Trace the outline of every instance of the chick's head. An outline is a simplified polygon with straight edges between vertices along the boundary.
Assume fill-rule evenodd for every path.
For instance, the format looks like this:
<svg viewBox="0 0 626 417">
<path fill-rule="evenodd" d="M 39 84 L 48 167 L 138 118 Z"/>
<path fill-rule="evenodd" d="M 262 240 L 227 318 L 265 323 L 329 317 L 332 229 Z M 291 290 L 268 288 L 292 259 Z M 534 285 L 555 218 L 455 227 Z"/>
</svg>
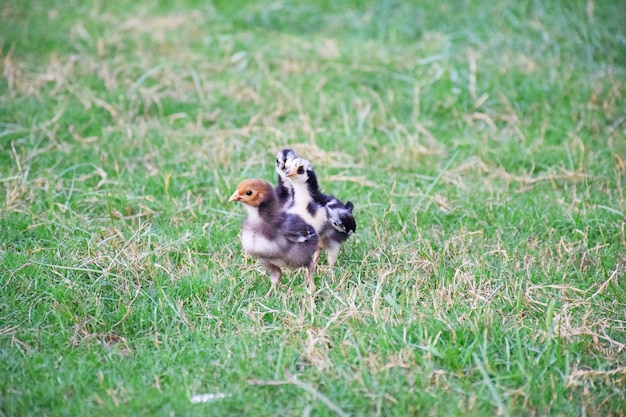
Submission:
<svg viewBox="0 0 626 417">
<path fill-rule="evenodd" d="M 229 199 L 230 202 L 240 202 L 255 207 L 257 207 L 266 201 L 272 198 L 273 194 L 273 187 L 268 182 L 257 179 L 246 179 L 239 184 L 236 190 Z"/>
<path fill-rule="evenodd" d="M 303 158 L 298 157 L 291 160 L 287 161 L 285 168 L 285 174 L 291 181 L 303 183 L 307 181 L 309 177 L 308 172 L 313 170 L 312 164 L 307 160 Z"/>
<path fill-rule="evenodd" d="M 276 158 L 276 169 L 278 173 L 282 176 L 286 168 L 286 164 L 293 159 L 297 158 L 297 154 L 293 150 L 289 149 L 283 149 L 277 153 Z"/>
</svg>

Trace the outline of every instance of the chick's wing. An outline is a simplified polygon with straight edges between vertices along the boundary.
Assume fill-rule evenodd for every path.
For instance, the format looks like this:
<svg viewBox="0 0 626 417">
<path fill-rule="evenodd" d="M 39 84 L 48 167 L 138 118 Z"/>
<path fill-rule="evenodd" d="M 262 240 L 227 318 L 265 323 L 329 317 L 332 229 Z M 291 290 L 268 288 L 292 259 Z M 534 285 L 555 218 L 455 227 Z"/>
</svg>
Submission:
<svg viewBox="0 0 626 417">
<path fill-rule="evenodd" d="M 281 229 L 281 233 L 289 242 L 298 243 L 306 242 L 317 238 L 317 234 L 314 228 L 308 224 L 299 216 L 291 214 L 285 214 L 285 221 L 284 221 Z"/>
</svg>

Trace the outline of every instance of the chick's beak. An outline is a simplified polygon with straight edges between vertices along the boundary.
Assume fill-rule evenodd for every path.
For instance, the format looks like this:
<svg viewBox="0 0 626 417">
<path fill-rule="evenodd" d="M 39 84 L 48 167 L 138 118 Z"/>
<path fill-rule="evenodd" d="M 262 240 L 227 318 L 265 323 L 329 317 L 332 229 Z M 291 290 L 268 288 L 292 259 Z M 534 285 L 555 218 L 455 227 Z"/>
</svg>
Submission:
<svg viewBox="0 0 626 417">
<path fill-rule="evenodd" d="M 234 192 L 229 199 L 229 202 L 240 201 L 241 194 L 240 194 L 238 190 Z"/>
<path fill-rule="evenodd" d="M 290 168 L 284 171 L 287 177 L 293 177 L 297 176 L 298 167 L 294 166 Z"/>
</svg>

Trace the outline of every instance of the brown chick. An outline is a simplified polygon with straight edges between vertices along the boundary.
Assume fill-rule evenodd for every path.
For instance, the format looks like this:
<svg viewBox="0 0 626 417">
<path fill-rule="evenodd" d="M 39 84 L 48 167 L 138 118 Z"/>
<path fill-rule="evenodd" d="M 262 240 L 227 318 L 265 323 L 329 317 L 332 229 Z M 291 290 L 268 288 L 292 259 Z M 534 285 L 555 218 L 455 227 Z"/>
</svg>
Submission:
<svg viewBox="0 0 626 417">
<path fill-rule="evenodd" d="M 281 278 L 281 268 L 294 269 L 302 267 L 307 267 L 307 282 L 311 291 L 315 291 L 315 285 L 313 276 L 314 268 L 314 255 L 318 246 L 318 236 L 314 228 L 297 215 L 287 213 L 281 209 L 273 187 L 269 182 L 256 179 L 246 179 L 239 184 L 236 190 L 230 198 L 229 202 L 241 202 L 249 214 L 243 224 L 241 238 L 243 249 L 247 254 L 262 261 L 270 273 L 271 287 L 265 297 L 269 297 Z"/>
</svg>

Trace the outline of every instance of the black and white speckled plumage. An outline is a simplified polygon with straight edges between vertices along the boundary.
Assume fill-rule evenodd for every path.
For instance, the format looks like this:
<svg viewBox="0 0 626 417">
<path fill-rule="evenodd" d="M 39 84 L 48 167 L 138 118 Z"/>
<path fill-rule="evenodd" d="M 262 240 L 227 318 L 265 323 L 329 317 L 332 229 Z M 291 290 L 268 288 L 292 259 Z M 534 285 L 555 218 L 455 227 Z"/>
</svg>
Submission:
<svg viewBox="0 0 626 417">
<path fill-rule="evenodd" d="M 287 178 L 285 172 L 286 163 L 297 157 L 296 153 L 290 149 L 283 149 L 276 154 L 276 169 L 278 180 L 275 190 L 280 206 L 285 208 L 291 205 L 293 201 L 293 188 L 291 183 Z"/>
<path fill-rule="evenodd" d="M 271 295 L 273 288 L 279 283 L 281 276 L 281 268 L 294 269 L 302 267 L 307 268 L 307 281 L 311 290 L 315 291 L 315 285 L 313 279 L 314 259 L 319 243 L 318 235 L 313 227 L 305 222 L 300 216 L 282 211 L 274 189 L 272 185 L 262 180 L 250 179 L 241 182 L 229 200 L 243 203 L 248 213 L 248 218 L 243 222 L 241 240 L 244 251 L 251 256 L 260 259 L 270 272 L 270 280 L 272 284 L 267 296 Z"/>
<path fill-rule="evenodd" d="M 331 266 L 336 262 L 341 244 L 345 242 L 356 230 L 356 222 L 352 213 L 354 206 L 350 201 L 345 204 L 333 196 L 326 195 L 321 192 L 312 164 L 306 159 L 298 157 L 286 161 L 286 174 L 293 187 L 294 193 L 293 204 L 289 207 L 288 211 L 299 215 L 307 222 L 313 226 L 318 233 L 321 247 L 327 251 L 328 261 Z M 316 258 L 320 255 L 318 251 Z"/>
<path fill-rule="evenodd" d="M 329 220 L 332 226 L 338 231 L 347 235 L 346 239 L 356 231 L 356 222 L 352 213 L 354 207 L 353 203 L 349 201 L 345 204 L 333 197 L 326 205 Z"/>
</svg>

